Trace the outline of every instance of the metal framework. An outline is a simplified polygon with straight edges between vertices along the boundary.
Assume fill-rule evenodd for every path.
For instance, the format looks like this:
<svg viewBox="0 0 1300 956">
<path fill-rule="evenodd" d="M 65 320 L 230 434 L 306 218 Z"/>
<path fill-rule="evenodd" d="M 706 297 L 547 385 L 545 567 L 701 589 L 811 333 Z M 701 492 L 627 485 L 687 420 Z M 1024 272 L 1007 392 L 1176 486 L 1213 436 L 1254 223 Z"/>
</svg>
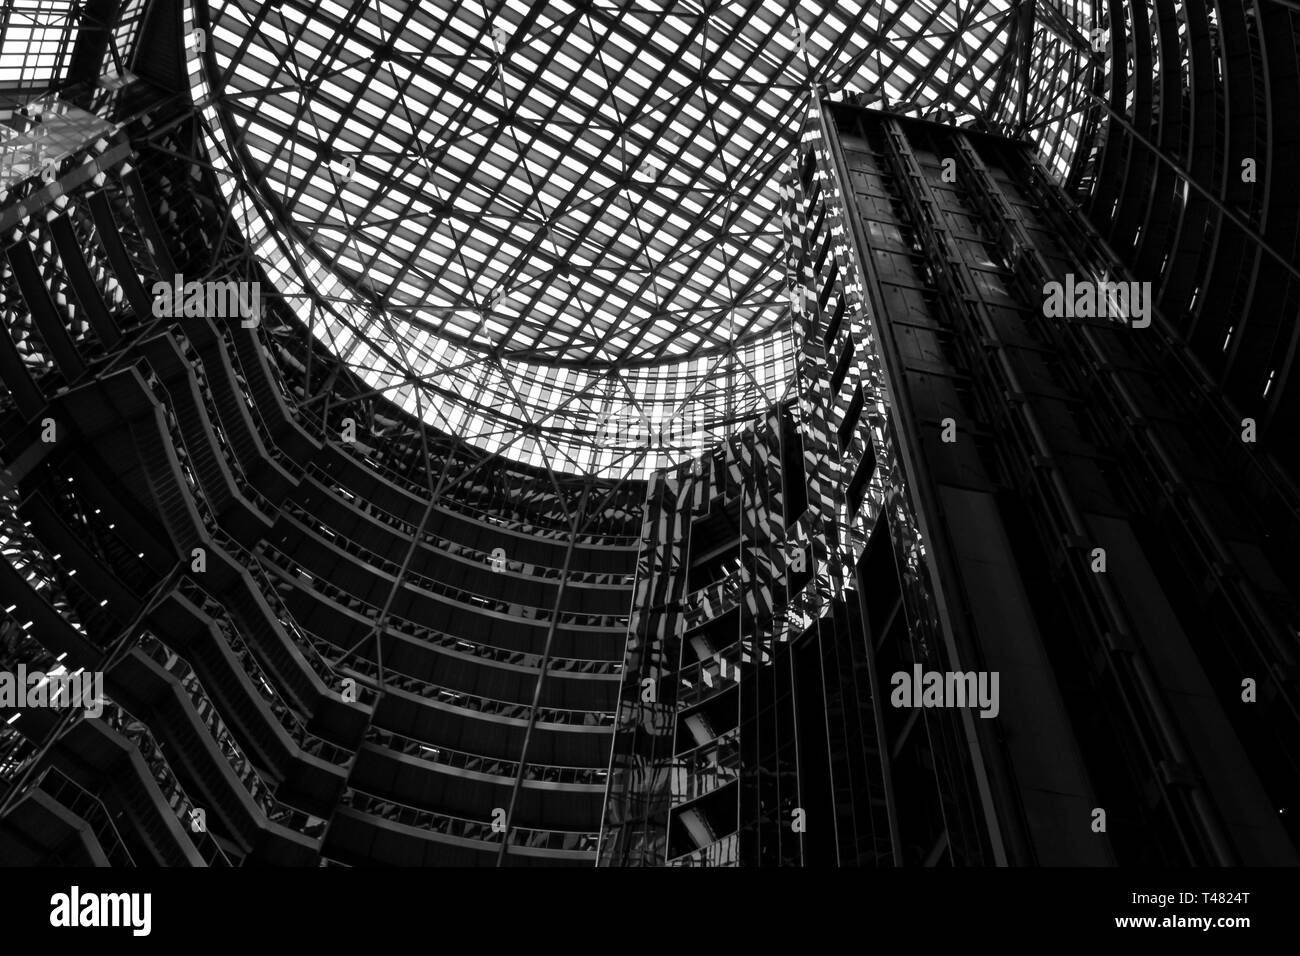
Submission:
<svg viewBox="0 0 1300 956">
<path fill-rule="evenodd" d="M 643 475 L 694 454 L 784 395 L 794 363 L 789 294 L 780 263 L 779 177 L 792 156 L 811 98 L 843 95 L 925 117 L 1035 136 L 1049 165 L 1064 176 L 1077 150 L 1093 57 L 1082 12 L 1044 1 L 794 4 L 782 3 L 374 3 L 217 1 L 187 8 L 190 84 L 209 150 L 237 225 L 311 335 L 328 345 L 376 393 L 477 447 L 566 473 Z"/>
<path fill-rule="evenodd" d="M 11 95 L 25 91 L 43 92 L 51 82 L 63 75 L 70 47 L 69 40 L 76 32 L 79 12 L 72 0 L 1 0 L 0 5 L 0 101 L 5 109 L 5 119 L 11 104 L 5 101 Z"/>
</svg>

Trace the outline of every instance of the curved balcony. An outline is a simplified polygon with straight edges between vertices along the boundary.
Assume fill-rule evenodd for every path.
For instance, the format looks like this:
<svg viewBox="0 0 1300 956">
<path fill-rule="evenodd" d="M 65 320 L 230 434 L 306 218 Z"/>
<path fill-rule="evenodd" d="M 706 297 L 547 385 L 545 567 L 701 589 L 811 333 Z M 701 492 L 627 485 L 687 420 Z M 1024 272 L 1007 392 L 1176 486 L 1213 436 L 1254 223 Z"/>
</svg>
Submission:
<svg viewBox="0 0 1300 956">
<path fill-rule="evenodd" d="M 137 720 L 112 700 L 104 698 L 101 718 L 106 725 L 133 744 L 142 756 L 164 798 L 182 824 L 183 829 L 208 866 L 233 866 L 226 853 L 208 831 L 192 832 L 190 825 L 190 813 L 199 805 L 189 799 L 148 726 Z"/>
<path fill-rule="evenodd" d="M 188 696 L 196 713 L 207 729 L 238 780 L 267 820 L 315 839 L 324 831 L 325 821 L 283 803 L 276 798 L 273 788 L 264 781 L 258 771 L 244 754 L 189 664 L 150 633 L 144 632 L 139 639 L 138 646 L 151 659 L 176 678 Z"/>
<path fill-rule="evenodd" d="M 355 755 L 346 749 L 323 739 L 309 731 L 301 716 L 275 690 L 272 682 L 230 619 L 225 607 L 188 577 L 181 577 L 177 590 L 203 611 L 216 625 L 257 692 L 278 722 L 302 752 L 341 767 L 349 766 Z"/>
<path fill-rule="evenodd" d="M 261 564 L 249 551 L 222 530 L 189 465 L 184 443 L 171 408 L 165 402 L 162 406 L 163 418 L 175 448 L 180 472 L 203 529 L 212 541 L 228 553 L 241 558 L 240 564 L 251 575 L 261 594 L 278 618 L 283 630 L 298 649 L 306 663 L 326 687 L 332 690 L 341 686 L 341 682 L 315 645 L 304 636 L 294 624 L 292 615 L 288 612 Z M 374 701 L 361 700 L 368 704 Z"/>
<path fill-rule="evenodd" d="M 500 845 L 503 834 L 494 830 L 491 821 L 473 820 L 414 807 L 354 789 L 343 800 L 344 804 L 359 812 L 410 828 L 482 843 Z M 599 837 L 599 832 L 534 829 L 511 827 L 509 848 L 512 853 L 519 850 L 552 851 L 541 855 L 561 854 L 580 859 L 593 859 Z M 485 850 L 496 850 L 495 846 L 484 846 Z"/>
<path fill-rule="evenodd" d="M 518 773 L 519 762 L 515 760 L 487 757 L 440 745 L 435 746 L 424 741 L 372 725 L 367 734 L 367 742 L 400 755 L 413 757 L 438 766 L 512 781 Z M 525 782 L 588 787 L 604 791 L 608 771 L 603 768 L 551 765 L 529 762 L 525 765 L 523 778 Z"/>
<path fill-rule="evenodd" d="M 630 588 L 636 579 L 634 573 L 571 569 L 566 573 L 561 566 L 540 564 L 516 559 L 507 554 L 500 562 L 501 570 L 492 573 L 557 583 L 565 579 L 570 586 L 577 585 L 616 588 Z M 388 546 L 407 546 L 418 530 L 417 526 L 398 518 L 372 502 L 351 498 L 336 488 L 333 493 L 326 492 L 327 497 L 337 506 L 351 509 L 374 520 L 374 524 L 383 526 L 395 533 L 380 532 Z M 454 541 L 427 529 L 418 542 L 431 553 L 422 556 L 431 563 L 449 555 L 472 569 L 493 568 L 494 557 L 491 551 L 486 551 Z M 311 511 L 296 502 L 288 501 L 282 510 L 317 531 L 331 538 L 349 539 L 348 533 L 325 520 L 318 509 Z M 374 548 L 352 539 L 351 544 L 362 552 L 376 555 Z M 319 502 L 313 501 L 312 508 L 316 509 Z M 381 546 L 377 539 L 374 546 Z"/>
<path fill-rule="evenodd" d="M 489 632 L 505 641 L 510 640 L 515 647 L 497 646 L 508 652 L 529 652 L 544 642 L 546 621 L 518 617 L 502 612 L 489 613 L 463 617 L 457 622 L 465 625 L 464 634 L 451 636 L 469 643 L 483 644 L 475 636 L 481 632 Z M 258 551 L 290 581 L 309 585 L 308 591 L 316 593 L 351 611 L 362 619 L 375 621 L 382 609 L 344 590 L 325 578 L 312 575 L 303 569 L 292 557 L 273 546 L 264 544 Z M 565 650 L 570 647 L 608 644 L 611 657 L 606 659 L 610 661 L 621 655 L 626 622 L 607 629 L 581 628 L 566 629 L 561 614 L 561 628 L 555 635 L 559 656 L 575 657 Z M 424 632 L 445 635 L 436 625 L 414 621 L 398 610 L 390 607 L 384 619 L 384 626 L 410 636 L 417 636 Z M 447 607 L 442 616 L 449 619 L 451 609 Z M 468 605 L 473 610 L 479 605 Z"/>
<path fill-rule="evenodd" d="M 528 721 L 532 710 L 531 704 L 499 700 L 482 695 L 450 688 L 384 668 L 381 681 L 380 669 L 377 664 L 365 658 L 354 656 L 348 660 L 348 667 L 389 691 L 399 691 L 411 696 L 482 715 L 502 718 L 508 721 Z M 613 726 L 615 719 L 613 710 L 583 710 L 538 706 L 536 719 L 539 725 L 575 726 Z"/>
<path fill-rule="evenodd" d="M 390 556 L 376 552 L 295 509 L 287 509 L 279 520 L 273 546 L 282 552 L 292 552 L 304 569 L 339 583 L 348 581 L 359 598 L 378 591 L 390 590 L 397 579 L 416 596 L 430 593 L 460 604 L 486 608 L 519 617 L 545 620 L 554 604 L 558 590 L 554 584 L 526 583 L 510 576 L 493 573 L 489 562 L 467 567 L 445 559 L 443 565 L 459 575 L 456 583 L 446 579 L 454 575 L 434 578 L 420 572 L 411 562 L 404 565 Z M 572 610 L 565 613 L 584 618 L 583 625 L 589 627 L 625 626 L 630 600 L 630 588 L 589 588 L 570 582 L 564 595 Z M 392 553 L 403 558 L 409 551 L 409 543 Z M 335 553 L 335 549 L 352 559 L 348 564 Z"/>
<path fill-rule="evenodd" d="M 266 334 L 263 329 L 248 330 L 248 342 L 240 342 L 245 329 L 237 333 L 226 325 L 219 329 L 243 373 L 237 377 L 248 394 L 272 398 L 277 411 L 291 419 L 296 430 L 325 437 L 339 433 L 326 427 L 324 422 L 298 403 L 275 363 L 265 362 L 265 355 L 276 353 L 264 343 L 256 349 L 256 357 L 250 352 L 252 339 Z M 354 475 L 368 479 L 369 488 L 352 488 L 353 492 L 372 501 L 384 496 L 374 493 L 379 482 L 393 490 L 389 497 L 406 496 L 411 508 L 422 510 L 429 491 L 427 485 L 402 474 L 386 462 L 378 448 L 371 448 L 362 454 L 333 443 L 326 446 L 341 464 L 355 470 Z M 529 539 L 563 539 L 568 537 L 568 529 L 547 527 L 519 519 L 509 519 L 477 507 L 453 495 L 438 499 L 438 510 L 468 518 L 482 525 L 520 534 Z M 596 548 L 624 548 L 634 551 L 638 541 L 636 535 L 610 535 L 593 534 L 584 536 L 584 543 Z M 294 464 L 292 470 L 297 473 L 308 471 L 332 486 L 336 480 L 318 466 L 305 460 Z M 274 429 L 263 417 L 258 425 L 264 439 L 274 436 Z M 257 384 L 250 380 L 250 376 L 257 376 Z"/>
<path fill-rule="evenodd" d="M 273 570 L 285 574 L 279 585 L 282 599 L 298 607 L 297 626 L 318 649 L 330 657 L 341 647 L 349 647 L 373 630 L 375 608 L 321 579 L 306 579 L 272 563 Z M 501 666 L 512 670 L 536 672 L 541 668 L 541 654 L 486 644 L 467 635 L 456 635 L 414 623 L 400 617 L 388 616 L 382 633 L 389 639 L 406 642 L 433 652 Z M 552 655 L 547 663 L 548 674 L 587 679 L 614 679 L 622 672 L 622 660 L 566 657 Z M 327 629 L 333 640 L 327 640 L 320 634 Z"/>
<path fill-rule="evenodd" d="M 546 527 L 516 518 L 507 518 L 468 503 L 455 496 L 439 497 L 437 507 L 441 510 L 467 518 L 481 525 L 530 539 L 566 541 L 570 533 L 567 528 Z M 366 454 L 358 455 L 342 446 L 330 445 L 331 449 L 347 457 L 353 467 L 374 473 L 375 480 L 389 484 L 396 490 L 408 494 L 413 506 L 422 507 L 429 493 L 429 487 L 400 474 L 379 460 L 377 449 L 369 449 Z M 580 536 L 581 546 L 596 548 L 621 548 L 635 550 L 640 540 L 635 536 L 589 533 Z M 312 466 L 312 470 L 329 485 L 342 480 L 333 477 L 323 470 Z M 370 500 L 377 500 L 380 496 L 372 495 Z M 357 492 L 370 489 L 352 489 Z"/>
</svg>

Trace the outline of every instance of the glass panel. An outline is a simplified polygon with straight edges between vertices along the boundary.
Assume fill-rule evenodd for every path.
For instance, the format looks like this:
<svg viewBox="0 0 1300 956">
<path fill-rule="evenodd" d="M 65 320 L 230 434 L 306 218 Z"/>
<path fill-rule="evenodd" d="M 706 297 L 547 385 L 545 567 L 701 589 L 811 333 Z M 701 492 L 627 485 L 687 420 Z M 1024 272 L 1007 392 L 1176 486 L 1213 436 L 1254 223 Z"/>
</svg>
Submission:
<svg viewBox="0 0 1300 956">
<path fill-rule="evenodd" d="M 214 0 L 206 54 L 190 56 L 190 77 L 199 103 L 219 85 L 224 109 L 204 108 L 210 140 L 249 235 L 310 328 L 374 385 L 432 424 L 464 433 L 476 446 L 560 471 L 650 474 L 735 431 L 785 395 L 794 369 L 790 304 L 781 257 L 780 175 L 792 159 L 812 95 L 845 96 L 946 121 L 1034 132 L 1052 169 L 1069 169 L 1091 60 L 1072 5 L 1056 6 L 1033 27 L 1033 89 L 1018 89 L 1017 56 L 1002 55 L 1020 28 L 1012 1 L 800 4 L 796 20 L 785 2 L 728 3 L 704 11 L 658 2 L 623 8 L 507 5 L 492 15 L 475 2 L 321 4 L 307 12 L 242 0 Z M 630 441 L 605 431 L 610 420 L 649 424 L 685 421 L 689 442 Z"/>
</svg>

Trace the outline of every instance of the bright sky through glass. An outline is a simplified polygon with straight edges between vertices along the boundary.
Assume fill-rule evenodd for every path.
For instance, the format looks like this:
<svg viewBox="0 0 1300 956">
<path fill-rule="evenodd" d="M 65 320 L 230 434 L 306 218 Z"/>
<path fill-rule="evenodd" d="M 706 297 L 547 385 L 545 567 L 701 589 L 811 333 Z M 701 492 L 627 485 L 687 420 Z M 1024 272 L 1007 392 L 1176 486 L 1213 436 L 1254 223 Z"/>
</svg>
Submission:
<svg viewBox="0 0 1300 956">
<path fill-rule="evenodd" d="M 71 24 L 72 0 L 0 0 L 0 39 L 0 92 L 18 87 L 42 92 L 61 69 L 60 53 Z"/>
<path fill-rule="evenodd" d="M 680 3 L 498 3 L 490 16 L 479 3 L 212 0 L 209 56 L 189 59 L 196 98 L 219 92 L 221 108 L 206 111 L 213 149 L 245 181 L 228 183 L 228 198 L 245 213 L 247 234 L 315 334 L 406 409 L 483 447 L 568 472 L 645 472 L 681 459 L 782 395 L 793 371 L 777 185 L 797 142 L 815 81 L 832 94 L 866 93 L 868 104 L 961 121 L 1015 121 L 1021 96 L 1015 56 L 1003 56 L 1017 18 L 1011 2 L 755 3 Z M 1027 124 L 1051 167 L 1063 173 L 1073 155 L 1081 117 L 1085 27 L 1067 6 L 1043 0 L 1044 21 L 1035 26 Z M 641 453 L 598 438 L 609 415 L 686 420 L 697 441 Z"/>
</svg>

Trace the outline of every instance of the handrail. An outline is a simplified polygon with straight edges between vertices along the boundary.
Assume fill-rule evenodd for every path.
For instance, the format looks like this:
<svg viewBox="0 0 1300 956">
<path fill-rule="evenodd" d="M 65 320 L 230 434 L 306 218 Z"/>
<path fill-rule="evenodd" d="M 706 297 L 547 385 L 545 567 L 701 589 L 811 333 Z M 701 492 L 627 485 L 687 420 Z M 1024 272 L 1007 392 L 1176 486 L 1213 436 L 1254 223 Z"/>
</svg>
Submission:
<svg viewBox="0 0 1300 956">
<path fill-rule="evenodd" d="M 431 763 L 482 774 L 513 779 L 518 771 L 518 761 L 475 754 L 440 745 L 436 747 L 422 740 L 371 725 L 365 738 L 368 742 L 406 756 L 414 756 Z M 581 767 L 527 763 L 524 780 L 604 787 L 607 771 L 603 768 Z"/>
<path fill-rule="evenodd" d="M 512 521 L 500 515 L 482 510 L 453 497 L 441 498 L 435 503 L 450 512 L 462 514 L 486 524 L 506 530 L 549 541 L 567 540 L 570 532 L 566 529 L 540 527 L 521 521 Z M 580 545 L 594 547 L 616 546 L 632 550 L 639 539 L 634 536 L 585 533 L 578 536 Z M 313 462 L 305 466 L 305 472 L 330 487 L 342 490 L 343 486 L 318 464 Z M 403 480 L 396 481 L 414 494 L 428 498 L 429 488 Z M 382 472 L 391 473 L 389 469 L 367 457 L 362 456 L 365 464 Z M 343 451 L 354 457 L 344 446 L 337 446 Z M 393 514 L 380 506 L 374 505 L 388 514 Z M 404 521 L 400 517 L 392 515 L 397 521 Z M 356 495 L 348 489 L 347 494 Z"/>
<path fill-rule="evenodd" d="M 355 755 L 344 748 L 323 739 L 309 731 L 300 716 L 275 690 L 273 684 L 233 622 L 224 606 L 189 577 L 184 576 L 179 580 L 177 589 L 195 602 L 220 630 L 228 645 L 261 698 L 301 751 L 336 765 L 345 767 L 350 765 Z"/>
<path fill-rule="evenodd" d="M 390 613 L 385 620 L 385 629 L 438 646 L 464 652 L 467 647 L 471 656 L 520 666 L 540 667 L 541 655 L 484 644 L 417 623 L 401 616 Z M 551 656 L 547 666 L 548 671 L 614 675 L 621 673 L 622 660 L 563 658 Z M 328 580 L 309 575 L 314 590 L 370 618 L 374 618 L 379 609 Z M 272 565 L 291 577 L 297 577 L 299 569 L 289 556 L 273 545 L 263 543 L 257 552 L 268 558 Z M 315 644 L 331 646 L 320 638 L 313 636 Z"/>
<path fill-rule="evenodd" d="M 189 799 L 149 727 L 134 717 L 117 703 L 105 696 L 101 720 L 136 747 L 167 802 L 182 824 L 189 824 L 188 814 L 197 805 Z M 231 860 L 207 830 L 195 832 L 192 827 L 181 827 L 209 866 L 232 866 Z"/>
<path fill-rule="evenodd" d="M 342 802 L 353 809 L 404 825 L 439 833 L 496 844 L 500 843 L 500 831 L 494 830 L 493 823 L 473 820 L 419 808 L 352 788 L 345 795 Z M 511 836 L 522 835 L 524 840 L 512 839 L 511 846 L 595 853 L 599 833 L 588 831 L 545 830 L 519 827 L 511 827 Z"/>
<path fill-rule="evenodd" d="M 285 804 L 276 797 L 272 788 L 261 777 L 251 760 L 244 754 L 199 680 L 197 674 L 186 660 L 164 645 L 155 635 L 146 631 L 140 635 L 139 646 L 144 653 L 173 675 L 187 694 L 197 714 L 209 731 L 235 775 L 267 819 L 314 838 L 324 832 L 325 821 Z"/>
<path fill-rule="evenodd" d="M 107 808 L 99 797 L 85 788 L 53 765 L 44 768 L 32 786 L 43 790 L 74 814 L 87 822 L 91 827 L 110 864 L 116 866 L 136 866 Z"/>
<path fill-rule="evenodd" d="M 244 372 L 241 358 L 227 326 L 222 323 L 213 322 L 221 341 L 225 344 L 225 352 L 240 396 L 250 411 L 250 417 L 266 451 L 274 461 L 292 473 L 301 473 L 304 467 L 281 450 L 272 430 L 252 392 Z"/>
<path fill-rule="evenodd" d="M 476 712 L 516 719 L 527 720 L 531 709 L 530 704 L 499 700 L 471 692 L 453 689 L 401 673 L 385 666 L 382 681 L 384 688 L 408 691 L 418 696 Z M 592 711 L 562 708 L 538 707 L 539 722 L 595 726 L 615 723 L 614 711 Z M 379 684 L 379 665 L 365 658 L 355 657 L 348 666 Z"/>
<path fill-rule="evenodd" d="M 225 431 L 202 361 L 189 338 L 181 331 L 175 331 L 174 336 L 183 356 L 187 361 L 194 375 L 194 380 L 208 418 L 210 429 L 226 460 L 231 477 L 242 496 L 266 515 L 275 515 L 277 508 L 257 489 L 251 485 Z"/>
<path fill-rule="evenodd" d="M 418 543 L 454 556 L 470 558 L 473 565 L 490 566 L 494 556 L 489 552 L 481 551 L 426 530 Z M 376 503 L 353 497 L 346 502 L 402 533 L 408 539 L 413 538 L 418 529 L 415 525 L 386 511 Z M 635 573 L 619 574 L 604 572 L 570 570 L 567 575 L 568 584 L 579 583 L 615 587 L 631 587 L 635 580 Z M 506 557 L 503 561 L 503 570 L 545 581 L 559 581 L 565 575 L 560 567 L 511 560 Z M 295 502 L 286 501 L 283 509 L 323 533 L 344 538 L 342 534 Z M 327 492 L 336 493 L 338 489 L 326 487 Z"/>
<path fill-rule="evenodd" d="M 459 606 L 469 605 L 490 610 L 512 619 L 543 625 L 552 619 L 553 613 L 542 607 L 515 605 L 505 600 L 487 597 L 437 582 L 430 582 L 437 585 L 437 589 L 429 591 L 451 599 Z M 617 631 L 628 626 L 628 614 L 609 614 L 591 615 L 572 612 L 561 612 L 558 616 L 559 624 L 567 627 Z M 290 573 L 296 573 L 298 565 L 291 556 L 274 545 L 265 542 L 258 546 L 261 553 L 280 556 L 274 561 Z M 530 615 L 518 613 L 519 609 L 534 612 Z"/>
<path fill-rule="evenodd" d="M 294 616 L 287 606 L 255 553 L 246 549 L 219 528 L 213 528 L 213 539 L 229 552 L 237 555 L 242 559 L 240 563 L 253 578 L 284 629 L 302 652 L 309 665 L 326 685 L 332 689 L 337 687 L 340 679 L 330 664 L 321 654 L 315 643 L 306 639 Z"/>
<path fill-rule="evenodd" d="M 199 484 L 188 463 L 189 456 L 173 410 L 168 402 L 162 401 L 164 419 L 176 450 L 181 472 L 187 484 L 206 533 L 214 542 L 230 554 L 241 558 L 240 564 L 247 570 L 280 622 L 285 632 L 300 650 L 307 663 L 328 688 L 336 689 L 339 683 L 337 676 L 312 641 L 307 640 L 256 556 L 226 533 L 217 520 Z M 159 380 L 151 374 L 150 381 L 156 386 Z M 366 700 L 361 702 L 369 704 L 374 700 Z"/>
<path fill-rule="evenodd" d="M 285 509 L 310 527 L 318 527 L 331 543 L 348 553 L 359 558 L 368 569 L 379 571 L 396 578 L 401 577 L 404 585 L 409 584 L 421 587 L 430 592 L 442 595 L 462 603 L 477 603 L 483 600 L 490 600 L 505 608 L 524 607 L 539 614 L 544 612 L 545 608 L 532 605 L 525 606 L 500 599 L 489 598 L 476 592 L 460 588 L 426 576 L 408 567 L 404 572 L 400 564 L 370 549 L 337 531 L 325 528 L 300 509 Z M 600 620 L 618 615 L 586 615 Z"/>
<path fill-rule="evenodd" d="M 707 866 L 731 866 L 739 863 L 739 851 L 738 834 L 733 832 L 706 846 L 669 860 L 666 865 L 672 867 Z"/>
</svg>

